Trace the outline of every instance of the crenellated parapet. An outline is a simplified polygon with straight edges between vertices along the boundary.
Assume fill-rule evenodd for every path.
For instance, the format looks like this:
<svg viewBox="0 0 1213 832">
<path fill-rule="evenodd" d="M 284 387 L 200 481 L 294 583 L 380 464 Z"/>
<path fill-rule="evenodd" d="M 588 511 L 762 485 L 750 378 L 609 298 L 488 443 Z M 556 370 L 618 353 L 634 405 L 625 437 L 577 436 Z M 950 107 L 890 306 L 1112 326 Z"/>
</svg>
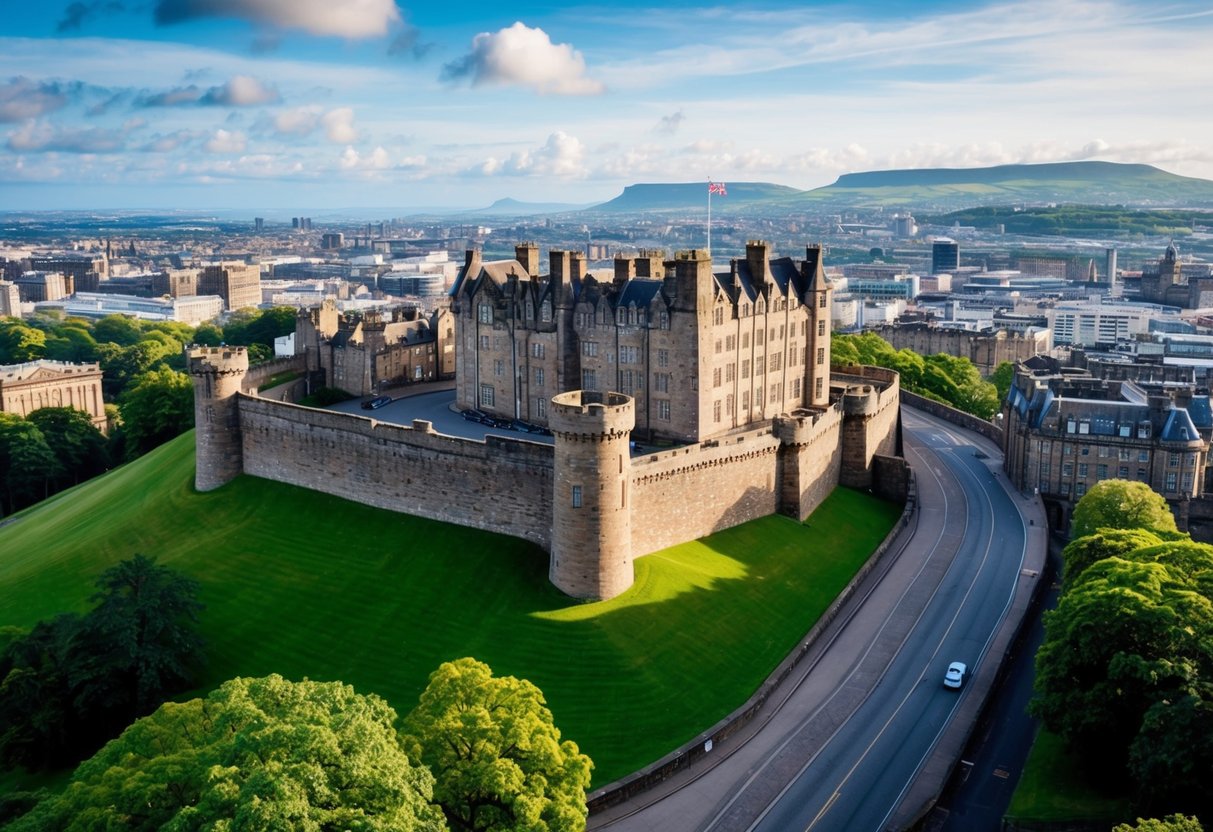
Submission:
<svg viewBox="0 0 1213 832">
<path fill-rule="evenodd" d="M 196 347 L 186 349 L 187 366 L 194 384 L 196 440 L 196 488 L 200 491 L 208 491 L 219 487 L 243 472 L 242 436 L 237 401 L 249 365 L 247 349 L 243 347 Z"/>
<path fill-rule="evenodd" d="M 550 402 L 549 424 L 555 438 L 550 578 L 553 584 L 570 596 L 592 599 L 608 599 L 623 592 L 633 584 L 630 489 L 630 436 L 635 423 L 634 399 L 619 393 L 576 390 L 557 395 Z"/>
</svg>

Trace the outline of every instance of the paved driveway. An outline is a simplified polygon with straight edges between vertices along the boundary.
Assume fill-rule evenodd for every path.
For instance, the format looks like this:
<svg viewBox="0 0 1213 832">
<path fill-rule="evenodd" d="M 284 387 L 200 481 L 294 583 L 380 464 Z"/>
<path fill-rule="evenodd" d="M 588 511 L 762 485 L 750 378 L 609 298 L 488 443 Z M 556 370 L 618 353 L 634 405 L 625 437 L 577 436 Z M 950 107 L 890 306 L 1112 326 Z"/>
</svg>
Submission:
<svg viewBox="0 0 1213 832">
<path fill-rule="evenodd" d="M 436 432 L 462 438 L 482 440 L 488 434 L 552 445 L 553 437 L 537 434 L 532 434 L 506 429 L 491 428 L 465 419 L 454 408 L 455 390 L 441 390 L 412 395 L 401 395 L 401 389 L 388 392 L 394 397 L 392 403 L 374 410 L 361 409 L 364 398 L 354 399 L 331 406 L 330 410 L 351 413 L 389 423 L 411 426 L 414 419 L 430 420 Z"/>
</svg>

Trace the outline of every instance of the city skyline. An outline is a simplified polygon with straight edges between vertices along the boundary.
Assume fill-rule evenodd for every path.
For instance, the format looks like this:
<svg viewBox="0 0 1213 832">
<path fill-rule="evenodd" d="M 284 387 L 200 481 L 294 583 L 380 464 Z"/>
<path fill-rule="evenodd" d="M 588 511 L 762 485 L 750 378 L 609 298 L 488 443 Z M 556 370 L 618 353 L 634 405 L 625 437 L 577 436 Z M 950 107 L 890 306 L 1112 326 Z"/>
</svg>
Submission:
<svg viewBox="0 0 1213 832">
<path fill-rule="evenodd" d="M 587 203 L 609 200 L 628 184 L 649 181 L 770 181 L 806 189 L 831 183 L 841 173 L 889 168 L 961 167 L 1090 159 L 1149 163 L 1179 174 L 1213 179 L 1213 150 L 1203 138 L 1209 123 L 1203 104 L 1213 67 L 1204 44 L 1213 29 L 1213 10 L 1193 3 L 1056 2 L 1052 3 L 812 5 L 772 3 L 706 8 L 687 3 L 566 6 L 462 4 L 457 7 L 360 0 L 340 4 L 321 0 L 87 0 L 10 9 L 0 57 L 0 210 L 138 208 L 288 210 L 292 207 L 475 208 L 506 196 L 529 201 Z"/>
</svg>

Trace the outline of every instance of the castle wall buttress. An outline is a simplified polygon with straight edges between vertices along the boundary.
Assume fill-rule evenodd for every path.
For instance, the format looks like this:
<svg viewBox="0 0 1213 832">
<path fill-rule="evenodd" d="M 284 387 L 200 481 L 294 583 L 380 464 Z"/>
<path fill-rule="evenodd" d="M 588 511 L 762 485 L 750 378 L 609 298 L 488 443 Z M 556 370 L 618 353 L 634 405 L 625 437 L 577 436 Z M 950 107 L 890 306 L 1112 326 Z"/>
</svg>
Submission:
<svg viewBox="0 0 1213 832">
<path fill-rule="evenodd" d="M 194 386 L 196 441 L 196 463 L 195 486 L 199 491 L 214 490 L 237 476 L 243 471 L 242 436 L 243 426 L 237 406 L 238 397 L 248 369 L 248 356 L 246 347 L 197 347 L 187 350 L 188 367 Z"/>
<path fill-rule="evenodd" d="M 856 488 L 870 488 L 873 482 L 872 475 L 873 458 L 878 455 L 893 456 L 898 454 L 898 423 L 900 411 L 899 375 L 893 371 L 875 367 L 850 367 L 838 369 L 832 376 L 832 385 L 845 387 L 841 399 L 844 415 L 841 444 L 843 456 L 841 484 Z"/>
<path fill-rule="evenodd" d="M 780 470 L 781 486 L 779 512 L 799 520 L 804 520 L 817 508 L 840 482 L 843 460 L 841 437 L 843 420 L 841 407 L 835 406 L 819 411 L 801 411 L 779 417 L 775 422 L 774 429 L 782 444 L 780 450 Z"/>
</svg>

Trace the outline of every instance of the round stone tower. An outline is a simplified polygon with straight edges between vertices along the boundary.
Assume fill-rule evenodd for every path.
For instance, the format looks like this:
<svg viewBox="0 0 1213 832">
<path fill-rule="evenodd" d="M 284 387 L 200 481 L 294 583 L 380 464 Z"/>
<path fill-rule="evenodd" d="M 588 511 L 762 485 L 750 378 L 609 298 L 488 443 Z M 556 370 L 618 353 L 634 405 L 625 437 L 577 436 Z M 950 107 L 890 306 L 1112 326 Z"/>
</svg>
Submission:
<svg viewBox="0 0 1213 832">
<path fill-rule="evenodd" d="M 200 491 L 209 491 L 221 486 L 242 473 L 242 440 L 236 394 L 240 392 L 242 381 L 248 370 L 248 355 L 245 347 L 192 347 L 187 351 L 188 368 L 194 384 L 196 440 L 196 488 Z"/>
<path fill-rule="evenodd" d="M 553 516 L 551 546 L 550 581 L 558 588 L 572 597 L 603 600 L 613 597 L 628 589 L 634 580 L 631 545 L 630 464 L 629 438 L 635 423 L 634 400 L 627 395 L 577 390 L 554 396 L 549 411 L 549 425 L 555 437 Z"/>
</svg>

